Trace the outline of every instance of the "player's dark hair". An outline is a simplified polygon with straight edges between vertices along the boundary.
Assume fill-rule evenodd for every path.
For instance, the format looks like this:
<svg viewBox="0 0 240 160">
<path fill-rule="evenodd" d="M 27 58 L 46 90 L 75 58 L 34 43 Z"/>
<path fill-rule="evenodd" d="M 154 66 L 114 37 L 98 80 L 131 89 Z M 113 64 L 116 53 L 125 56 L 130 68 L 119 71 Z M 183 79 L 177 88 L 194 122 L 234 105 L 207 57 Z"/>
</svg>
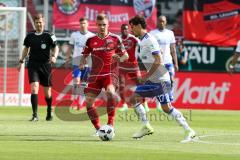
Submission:
<svg viewBox="0 0 240 160">
<path fill-rule="evenodd" d="M 79 20 L 79 22 L 86 21 L 88 21 L 88 18 L 84 17 L 81 17 Z"/>
<path fill-rule="evenodd" d="M 107 19 L 108 20 L 107 16 L 103 13 L 101 13 L 97 15 L 97 20 L 102 20 Z"/>
<path fill-rule="evenodd" d="M 121 25 L 121 28 L 123 28 L 129 25 L 127 24 L 125 24 L 125 23 Z"/>
<path fill-rule="evenodd" d="M 147 26 L 146 21 L 144 17 L 140 15 L 136 15 L 136 16 L 131 19 L 130 18 L 129 24 L 136 25 L 140 24 L 143 29 L 146 29 Z"/>
<path fill-rule="evenodd" d="M 38 13 L 34 16 L 33 20 L 34 18 L 34 22 L 35 21 L 39 19 L 44 18 L 43 15 L 44 14 Z"/>
<path fill-rule="evenodd" d="M 164 15 L 160 15 L 158 18 L 158 20 L 163 18 L 164 19 L 167 21 L 167 17 Z"/>
</svg>

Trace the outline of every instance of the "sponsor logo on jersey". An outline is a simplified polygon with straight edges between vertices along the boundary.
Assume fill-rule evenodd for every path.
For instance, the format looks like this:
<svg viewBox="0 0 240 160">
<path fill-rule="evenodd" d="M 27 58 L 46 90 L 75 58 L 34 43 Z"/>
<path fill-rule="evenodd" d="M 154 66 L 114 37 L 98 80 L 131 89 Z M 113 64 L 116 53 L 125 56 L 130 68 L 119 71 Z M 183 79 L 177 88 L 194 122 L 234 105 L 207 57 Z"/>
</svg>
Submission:
<svg viewBox="0 0 240 160">
<path fill-rule="evenodd" d="M 108 39 L 107 38 L 105 47 L 107 51 L 114 50 L 115 46 L 113 40 L 112 39 Z"/>
<path fill-rule="evenodd" d="M 132 48 L 133 44 L 132 40 L 124 40 L 123 43 L 126 50 L 128 50 Z"/>
<path fill-rule="evenodd" d="M 100 47 L 98 48 L 93 48 L 93 52 L 94 51 L 106 50 L 106 48 L 104 47 Z"/>
<path fill-rule="evenodd" d="M 133 3 L 134 9 L 137 15 L 138 14 L 142 15 L 146 18 L 149 18 L 151 16 L 155 6 L 156 0 L 133 0 Z"/>
<path fill-rule="evenodd" d="M 78 10 L 80 5 L 80 1 L 78 0 L 57 0 L 56 3 L 59 10 L 61 12 L 64 14 L 69 15 L 76 13 Z"/>
</svg>

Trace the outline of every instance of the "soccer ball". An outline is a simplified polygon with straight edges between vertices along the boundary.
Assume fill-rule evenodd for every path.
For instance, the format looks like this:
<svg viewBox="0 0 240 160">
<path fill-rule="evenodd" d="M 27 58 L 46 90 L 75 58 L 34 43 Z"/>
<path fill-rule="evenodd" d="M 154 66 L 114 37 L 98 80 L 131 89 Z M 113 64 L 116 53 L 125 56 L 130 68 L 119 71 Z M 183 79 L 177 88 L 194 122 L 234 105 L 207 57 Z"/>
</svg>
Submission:
<svg viewBox="0 0 240 160">
<path fill-rule="evenodd" d="M 102 126 L 101 126 L 98 132 L 99 138 L 103 141 L 108 141 L 112 140 L 115 135 L 115 132 L 113 127 L 109 125 L 104 125 Z"/>
</svg>

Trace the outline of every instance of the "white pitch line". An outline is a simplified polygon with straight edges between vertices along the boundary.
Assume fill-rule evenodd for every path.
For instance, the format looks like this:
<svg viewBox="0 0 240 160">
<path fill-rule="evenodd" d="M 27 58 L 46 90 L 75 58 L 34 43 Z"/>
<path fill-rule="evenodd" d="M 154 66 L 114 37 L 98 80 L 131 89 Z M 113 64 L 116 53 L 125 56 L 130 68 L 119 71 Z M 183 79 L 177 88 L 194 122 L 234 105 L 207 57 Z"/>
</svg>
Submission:
<svg viewBox="0 0 240 160">
<path fill-rule="evenodd" d="M 192 141 L 200 143 L 209 144 L 225 145 L 227 145 L 240 146 L 240 143 L 229 143 L 219 142 L 215 142 L 200 140 L 199 138 L 213 137 L 224 136 L 240 136 L 240 134 L 221 134 L 217 135 L 206 135 L 198 136 L 198 138 L 193 140 Z"/>
</svg>

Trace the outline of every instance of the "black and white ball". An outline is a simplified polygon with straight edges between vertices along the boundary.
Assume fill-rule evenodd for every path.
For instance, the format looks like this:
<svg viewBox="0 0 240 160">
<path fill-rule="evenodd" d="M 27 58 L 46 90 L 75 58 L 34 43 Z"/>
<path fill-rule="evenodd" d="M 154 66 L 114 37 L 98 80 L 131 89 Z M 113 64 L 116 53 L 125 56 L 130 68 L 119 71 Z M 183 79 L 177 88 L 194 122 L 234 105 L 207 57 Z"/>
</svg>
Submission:
<svg viewBox="0 0 240 160">
<path fill-rule="evenodd" d="M 105 125 L 101 126 L 98 132 L 99 138 L 103 141 L 111 141 L 115 135 L 115 132 L 113 127 L 109 125 Z"/>
</svg>

